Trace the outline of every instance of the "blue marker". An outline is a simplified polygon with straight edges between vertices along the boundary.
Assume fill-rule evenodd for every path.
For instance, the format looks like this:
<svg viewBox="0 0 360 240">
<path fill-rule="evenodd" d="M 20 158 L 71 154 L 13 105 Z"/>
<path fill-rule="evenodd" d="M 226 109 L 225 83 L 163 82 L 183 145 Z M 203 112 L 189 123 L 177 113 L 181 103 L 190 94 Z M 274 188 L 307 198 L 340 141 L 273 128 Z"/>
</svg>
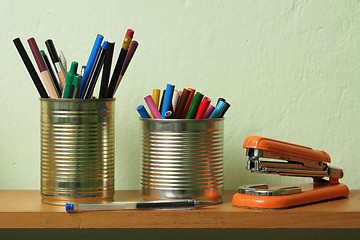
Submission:
<svg viewBox="0 0 360 240">
<path fill-rule="evenodd" d="M 142 118 L 151 118 L 147 111 L 143 105 L 140 105 L 136 108 Z"/>
<path fill-rule="evenodd" d="M 217 105 L 218 105 L 220 101 L 226 102 L 227 101 L 223 98 L 218 98 L 216 106 Z"/>
<path fill-rule="evenodd" d="M 172 102 L 173 94 L 175 86 L 176 85 L 167 84 L 167 88 L 166 88 L 164 100 L 163 105 L 161 117 L 161 119 L 166 119 L 165 114 L 167 111 L 171 111 L 172 109 Z"/>
<path fill-rule="evenodd" d="M 81 98 L 82 95 L 88 80 L 88 78 L 92 69 L 94 62 L 101 45 L 104 36 L 103 36 L 99 34 L 97 36 L 93 47 L 89 58 L 83 75 L 79 93 L 78 98 Z"/>
<path fill-rule="evenodd" d="M 225 102 L 224 101 L 220 101 L 219 104 L 218 103 L 216 107 L 210 116 L 209 119 L 219 118 L 225 109 L 226 105 L 227 106 Z"/>
</svg>

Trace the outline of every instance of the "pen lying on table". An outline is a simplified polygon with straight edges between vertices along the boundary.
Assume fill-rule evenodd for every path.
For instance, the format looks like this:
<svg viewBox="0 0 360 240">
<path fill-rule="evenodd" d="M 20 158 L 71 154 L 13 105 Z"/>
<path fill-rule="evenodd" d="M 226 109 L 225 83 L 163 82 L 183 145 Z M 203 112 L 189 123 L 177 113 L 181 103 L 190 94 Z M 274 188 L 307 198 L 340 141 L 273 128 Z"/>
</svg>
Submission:
<svg viewBox="0 0 360 240">
<path fill-rule="evenodd" d="M 206 201 L 198 200 L 175 200 L 171 201 L 155 201 L 133 202 L 120 202 L 98 203 L 66 203 L 66 211 L 69 212 L 97 211 L 122 210 L 134 210 L 138 209 L 145 210 L 189 210 L 213 204 L 214 203 Z"/>
</svg>

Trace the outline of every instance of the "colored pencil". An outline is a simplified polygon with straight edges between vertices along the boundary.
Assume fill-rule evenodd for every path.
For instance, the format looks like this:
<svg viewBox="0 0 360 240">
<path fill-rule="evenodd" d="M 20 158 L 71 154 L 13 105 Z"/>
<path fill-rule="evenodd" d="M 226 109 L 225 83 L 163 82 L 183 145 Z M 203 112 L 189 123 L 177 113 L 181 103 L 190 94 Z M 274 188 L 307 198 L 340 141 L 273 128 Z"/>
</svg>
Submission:
<svg viewBox="0 0 360 240">
<path fill-rule="evenodd" d="M 124 38 L 121 50 L 119 54 L 112 77 L 111 78 L 107 93 L 107 98 L 112 98 L 116 89 L 117 83 L 118 83 L 122 68 L 128 51 L 134 34 L 134 30 L 128 29 Z"/>
<path fill-rule="evenodd" d="M 25 65 L 32 80 L 41 98 L 49 98 L 49 97 L 32 63 L 20 39 L 21 38 L 17 38 L 13 40 L 14 44 L 17 49 L 22 60 Z"/>
<path fill-rule="evenodd" d="M 114 47 L 115 43 L 111 41 L 108 41 L 106 51 L 103 68 L 101 84 L 99 92 L 99 98 L 106 98 L 106 97 L 110 75 L 111 67 L 113 56 Z"/>
<path fill-rule="evenodd" d="M 56 77 L 54 73 L 48 58 L 44 50 L 40 50 L 41 55 L 44 61 L 46 67 L 49 72 L 51 79 L 52 83 L 55 87 L 55 89 L 59 98 L 61 98 L 62 94 L 62 89 L 60 87 Z"/>
<path fill-rule="evenodd" d="M 122 69 L 120 75 L 119 80 L 118 80 L 114 94 L 115 94 L 122 79 L 127 69 L 132 58 L 133 57 L 136 50 L 138 46 L 139 45 L 137 41 L 132 41 L 130 47 L 130 48 L 127 53 L 126 56 Z"/>
<path fill-rule="evenodd" d="M 42 58 L 38 47 L 36 42 L 34 38 L 29 38 L 28 41 L 28 43 L 32 52 L 39 69 L 49 95 L 52 98 L 58 98 L 55 88 L 51 81 L 51 79 L 49 73 L 46 68 L 45 64 Z"/>
<path fill-rule="evenodd" d="M 65 72 L 66 72 L 68 68 L 67 67 L 67 63 L 64 53 L 61 51 L 60 50 L 59 59 L 63 67 Z"/>
</svg>

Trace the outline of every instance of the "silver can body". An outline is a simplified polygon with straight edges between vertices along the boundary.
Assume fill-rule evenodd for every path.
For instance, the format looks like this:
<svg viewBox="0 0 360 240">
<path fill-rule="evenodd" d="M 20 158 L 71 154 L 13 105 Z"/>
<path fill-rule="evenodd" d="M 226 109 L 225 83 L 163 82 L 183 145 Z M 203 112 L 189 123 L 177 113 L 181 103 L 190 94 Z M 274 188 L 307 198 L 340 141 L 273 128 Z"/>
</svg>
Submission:
<svg viewBox="0 0 360 240">
<path fill-rule="evenodd" d="M 215 203 L 221 203 L 223 192 L 223 158 L 224 118 L 218 119 L 202 119 L 198 120 L 186 119 L 141 119 L 142 129 L 142 156 L 141 179 L 141 196 L 143 200 L 178 199 L 195 199 L 211 201 Z"/>
<path fill-rule="evenodd" d="M 95 202 L 108 201 L 112 200 L 114 193 L 114 160 L 115 156 L 114 145 L 114 99 L 90 99 L 86 100 L 78 99 L 41 99 L 41 190 L 42 202 L 52 204 L 62 204 L 66 202 Z"/>
</svg>

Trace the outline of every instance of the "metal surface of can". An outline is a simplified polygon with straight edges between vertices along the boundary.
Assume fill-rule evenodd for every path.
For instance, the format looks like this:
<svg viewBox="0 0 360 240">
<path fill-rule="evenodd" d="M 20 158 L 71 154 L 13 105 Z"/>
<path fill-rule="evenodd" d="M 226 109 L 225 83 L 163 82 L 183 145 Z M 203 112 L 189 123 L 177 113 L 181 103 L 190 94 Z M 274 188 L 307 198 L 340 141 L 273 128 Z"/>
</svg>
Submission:
<svg viewBox="0 0 360 240">
<path fill-rule="evenodd" d="M 217 119 L 201 119 L 197 120 L 187 119 L 141 119 L 142 129 L 142 157 L 141 180 L 141 196 L 143 200 L 178 199 L 197 199 L 211 201 L 215 203 L 221 203 L 223 191 L 223 146 L 224 118 Z"/>
<path fill-rule="evenodd" d="M 114 193 L 114 123 L 114 99 L 41 99 L 41 190 L 42 202 L 52 204 L 62 204 L 66 202 L 95 202 L 108 201 L 112 200 Z"/>
</svg>

